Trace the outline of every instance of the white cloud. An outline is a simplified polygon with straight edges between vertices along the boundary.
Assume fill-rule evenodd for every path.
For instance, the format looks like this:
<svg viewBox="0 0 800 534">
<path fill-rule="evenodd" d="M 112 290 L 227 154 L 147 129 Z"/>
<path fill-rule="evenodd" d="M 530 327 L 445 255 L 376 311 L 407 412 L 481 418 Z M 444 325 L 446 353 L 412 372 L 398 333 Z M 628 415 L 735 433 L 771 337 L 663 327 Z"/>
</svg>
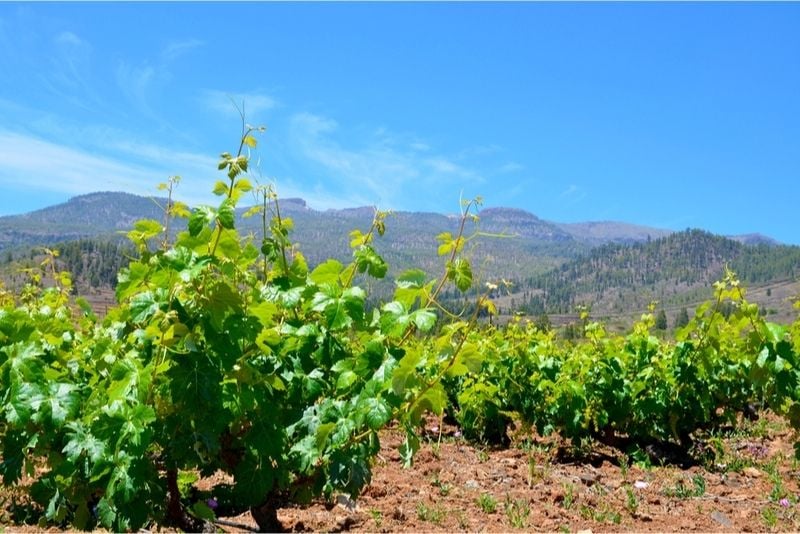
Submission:
<svg viewBox="0 0 800 534">
<path fill-rule="evenodd" d="M 391 136 L 384 130 L 373 131 L 371 136 L 360 147 L 344 146 L 339 140 L 337 123 L 328 118 L 308 113 L 298 113 L 290 118 L 289 143 L 298 156 L 321 167 L 323 175 L 321 188 L 334 198 L 362 198 L 370 200 L 364 203 L 384 205 L 391 203 L 400 208 L 425 204 L 426 196 L 435 197 L 439 190 L 453 191 L 465 185 L 474 185 L 483 181 L 478 173 L 466 168 L 444 155 L 427 152 L 424 157 L 407 143 L 390 143 Z"/>
<path fill-rule="evenodd" d="M 62 46 L 68 46 L 78 48 L 76 47 L 86 46 L 86 43 L 75 34 L 69 31 L 63 31 L 56 36 L 55 39 L 56 44 Z"/>
<path fill-rule="evenodd" d="M 42 68 L 36 69 L 36 81 L 59 98 L 85 110 L 91 110 L 102 106 L 101 101 L 92 82 L 92 64 L 93 54 L 92 45 L 72 31 L 61 31 L 53 36 L 46 51 L 46 58 L 41 62 Z"/>
<path fill-rule="evenodd" d="M 162 59 L 166 62 L 171 62 L 193 49 L 205 45 L 203 41 L 196 39 L 188 39 L 190 40 L 179 41 L 175 41 L 168 44 L 162 52 L 161 55 Z"/>
<path fill-rule="evenodd" d="M 425 160 L 425 163 L 433 169 L 434 171 L 442 173 L 447 174 L 463 173 L 464 171 L 457 165 L 451 161 L 442 157 L 438 157 Z"/>
<path fill-rule="evenodd" d="M 376 205 L 374 200 L 357 194 L 347 195 L 340 194 L 336 196 L 320 184 L 309 187 L 304 186 L 293 179 L 284 178 L 279 180 L 272 180 L 280 199 L 281 198 L 301 198 L 306 201 L 310 207 L 317 210 L 350 208 L 355 207 Z M 379 204 L 378 207 L 384 207 Z"/>
<path fill-rule="evenodd" d="M 180 172 L 181 168 L 204 173 L 213 173 L 217 167 L 218 159 L 205 155 L 188 152 L 171 150 L 163 146 L 122 139 L 122 140 L 106 142 L 104 146 L 124 153 L 146 161 L 153 165 L 162 164 L 166 161 L 175 166 L 175 172 Z"/>
<path fill-rule="evenodd" d="M 511 161 L 501 166 L 498 170 L 499 173 L 511 173 L 520 171 L 524 169 L 524 166 L 516 162 Z"/>
<path fill-rule="evenodd" d="M 491 155 L 503 152 L 503 148 L 501 146 L 494 144 L 490 144 L 486 145 L 479 145 L 470 147 L 463 149 L 458 153 L 457 157 L 462 158 Z"/>
<path fill-rule="evenodd" d="M 148 102 L 148 95 L 149 89 L 156 75 L 156 71 L 154 67 L 146 62 L 138 66 L 132 65 L 126 62 L 121 62 L 117 68 L 116 75 L 118 85 L 124 94 L 137 106 L 139 110 L 144 112 L 151 117 L 155 116 Z"/>
<path fill-rule="evenodd" d="M 428 144 L 420 142 L 414 142 L 410 144 L 410 146 L 413 150 L 423 152 L 429 151 L 431 148 Z"/>
<path fill-rule="evenodd" d="M 47 191 L 71 194 L 82 194 L 101 190 L 112 191 L 122 191 L 146 195 L 155 194 L 155 185 L 180 170 L 184 180 L 177 196 L 192 203 L 207 201 L 211 194 L 198 194 L 198 189 L 191 186 L 199 183 L 208 184 L 207 176 L 214 171 L 202 157 L 184 153 L 178 155 L 178 160 L 173 159 L 165 160 L 177 166 L 185 165 L 184 169 L 166 169 L 163 164 L 132 163 L 123 159 L 89 153 L 83 150 L 58 144 L 25 134 L 4 131 L 0 131 L 0 183 L 18 188 L 27 187 L 32 191 Z M 117 147 L 126 150 L 148 150 L 147 146 L 139 145 Z M 157 158 L 158 153 L 151 151 L 146 157 Z M 200 175 L 201 167 L 207 172 Z"/>
<path fill-rule="evenodd" d="M 586 197 L 587 193 L 585 189 L 581 187 L 574 184 L 570 184 L 564 191 L 562 191 L 559 197 L 565 199 L 570 203 L 576 203 L 582 200 Z"/>
<path fill-rule="evenodd" d="M 264 93 L 256 91 L 250 92 L 228 92 L 217 90 L 204 90 L 199 93 L 198 101 L 206 108 L 227 117 L 239 117 L 239 111 L 236 109 L 244 107 L 245 118 L 248 122 L 252 123 L 261 116 L 265 112 L 271 110 L 277 106 L 277 101 L 272 97 Z"/>
<path fill-rule="evenodd" d="M 159 55 L 144 60 L 136 64 L 121 60 L 116 67 L 116 78 L 117 84 L 122 92 L 133 104 L 138 111 L 148 118 L 160 124 L 162 128 L 173 130 L 180 135 L 180 131 L 175 129 L 164 119 L 162 115 L 154 110 L 150 103 L 152 94 L 156 91 L 163 88 L 173 80 L 170 68 L 172 63 L 190 50 L 203 45 L 202 41 L 195 39 L 181 41 L 173 41 L 164 48 Z"/>
<path fill-rule="evenodd" d="M 141 192 L 149 189 L 147 182 L 151 184 L 154 177 L 145 169 L 122 164 L 113 160 L 97 156 L 22 134 L 0 132 L 0 139 L 0 181 L 20 185 L 30 185 L 35 188 L 70 193 L 83 193 L 103 189 L 114 189 Z"/>
</svg>

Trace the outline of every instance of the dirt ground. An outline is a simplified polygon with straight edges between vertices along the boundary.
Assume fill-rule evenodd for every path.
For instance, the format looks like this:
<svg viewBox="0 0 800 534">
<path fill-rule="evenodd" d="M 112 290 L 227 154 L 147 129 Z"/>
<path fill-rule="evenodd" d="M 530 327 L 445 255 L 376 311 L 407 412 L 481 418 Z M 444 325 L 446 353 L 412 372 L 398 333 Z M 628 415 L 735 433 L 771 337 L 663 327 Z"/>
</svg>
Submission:
<svg viewBox="0 0 800 534">
<path fill-rule="evenodd" d="M 508 449 L 480 448 L 463 440 L 455 427 L 429 422 L 424 442 L 412 468 L 404 470 L 396 449 L 402 439 L 401 433 L 389 430 L 383 435 L 381 451 L 374 468 L 373 481 L 354 503 L 342 495 L 334 502 L 281 510 L 278 517 L 287 531 L 411 532 L 499 532 L 503 531 L 584 532 L 669 532 L 682 531 L 729 532 L 800 531 L 800 462 L 794 459 L 793 435 L 779 418 L 767 415 L 737 431 L 709 436 L 704 440 L 705 454 L 692 466 L 663 465 L 643 454 L 637 463 L 619 450 L 594 444 L 590 451 L 576 451 L 555 439 L 537 439 L 518 431 Z M 248 515 L 225 519 L 240 526 L 254 528 L 255 524 Z M 221 526 L 227 531 L 244 530 L 229 526 Z"/>
<path fill-rule="evenodd" d="M 457 428 L 430 418 L 413 468 L 404 469 L 397 450 L 402 434 L 390 428 L 382 434 L 382 448 L 374 466 L 372 482 L 355 502 L 344 496 L 306 506 L 280 509 L 278 516 L 286 531 L 421 532 L 506 532 L 510 531 L 575 532 L 671 532 L 682 531 L 729 532 L 800 531 L 800 462 L 794 459 L 793 443 L 795 438 L 782 420 L 767 414 L 755 422 L 746 422 L 736 431 L 705 436 L 691 466 L 677 466 L 654 450 L 631 457 L 614 448 L 596 444 L 580 452 L 556 438 L 542 439 L 522 430 L 514 433 L 509 448 L 489 448 L 473 445 L 462 438 Z M 231 532 L 256 530 L 249 513 L 234 517 L 219 518 L 218 529 Z M 0 523 L 0 531 L 36 531 L 30 527 L 11 524 L 7 508 Z M 213 479 L 199 482 L 203 490 L 213 487 Z"/>
</svg>

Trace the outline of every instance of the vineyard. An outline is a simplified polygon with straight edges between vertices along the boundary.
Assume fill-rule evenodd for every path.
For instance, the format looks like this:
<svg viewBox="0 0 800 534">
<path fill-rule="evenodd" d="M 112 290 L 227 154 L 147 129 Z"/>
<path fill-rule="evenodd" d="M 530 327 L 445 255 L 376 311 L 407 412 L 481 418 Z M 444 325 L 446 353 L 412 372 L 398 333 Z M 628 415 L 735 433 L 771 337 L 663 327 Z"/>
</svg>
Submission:
<svg viewBox="0 0 800 534">
<path fill-rule="evenodd" d="M 85 301 L 73 298 L 71 276 L 57 269 L 54 250 L 16 294 L 0 290 L 0 442 L 6 502 L 3 523 L 125 531 L 164 525 L 197 532 L 212 527 L 222 518 L 249 513 L 260 530 L 281 530 L 279 511 L 296 504 L 357 500 L 371 481 L 387 435 L 399 463 L 411 467 L 420 448 L 430 443 L 431 421 L 450 425 L 452 435 L 480 447 L 503 447 L 513 440 L 560 438 L 577 451 L 613 450 L 632 463 L 645 461 L 718 463 L 711 437 L 720 428 L 734 429 L 766 412 L 789 428 L 788 451 L 800 460 L 800 319 L 789 326 L 767 322 L 732 272 L 713 285 L 711 299 L 669 340 L 654 334 L 655 314 L 645 313 L 627 335 L 611 334 L 585 310 L 581 311 L 579 339 L 569 341 L 520 319 L 498 328 L 485 319 L 496 312 L 492 298 L 503 291 L 504 281 L 478 283 L 468 254 L 470 242 L 481 237 L 478 199 L 463 203 L 458 233 L 438 235 L 441 274 L 434 278 L 417 269 L 396 276 L 393 299 L 372 306 L 367 289 L 371 280 L 385 278 L 389 267 L 375 247 L 390 220 L 386 212 L 376 211 L 371 226 L 351 231 L 352 263 L 330 259 L 310 268 L 299 245 L 291 242 L 292 220 L 282 214 L 275 191 L 248 178 L 249 151 L 256 148 L 258 130 L 247 127 L 235 153 L 223 153 L 218 167 L 226 176 L 213 187 L 220 204 L 193 208 L 172 200 L 178 177 L 160 186 L 168 196 L 163 220 L 140 220 L 128 234 L 138 256 L 118 272 L 117 305 L 100 320 Z M 240 235 L 235 210 L 247 194 L 259 200 L 245 215 L 260 220 L 261 235 Z M 473 303 L 461 311 L 443 303 L 441 296 L 452 290 L 470 296 Z M 796 505 L 797 492 L 785 486 L 768 496 L 775 506 Z M 187 230 L 170 239 L 175 218 L 188 219 Z M 674 491 L 700 491 L 690 484 Z"/>
</svg>

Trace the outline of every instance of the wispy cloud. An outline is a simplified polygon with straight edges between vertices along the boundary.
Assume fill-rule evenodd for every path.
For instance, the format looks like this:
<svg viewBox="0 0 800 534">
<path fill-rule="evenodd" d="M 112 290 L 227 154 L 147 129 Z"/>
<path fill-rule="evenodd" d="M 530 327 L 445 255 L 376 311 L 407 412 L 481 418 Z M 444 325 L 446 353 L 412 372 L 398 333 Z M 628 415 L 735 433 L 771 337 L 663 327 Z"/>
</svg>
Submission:
<svg viewBox="0 0 800 534">
<path fill-rule="evenodd" d="M 156 75 L 156 71 L 155 67 L 147 62 L 137 65 L 133 65 L 127 62 L 121 62 L 118 66 L 116 72 L 117 83 L 123 93 L 139 110 L 145 112 L 148 116 L 155 117 L 155 114 L 149 104 L 149 100 L 148 93 Z"/>
<path fill-rule="evenodd" d="M 496 144 L 488 144 L 486 145 L 478 145 L 465 148 L 459 151 L 458 156 L 460 158 L 465 158 L 479 156 L 485 156 L 499 153 L 503 151 L 502 147 Z"/>
<path fill-rule="evenodd" d="M 442 157 L 438 157 L 424 160 L 424 163 L 436 172 L 446 174 L 462 174 L 469 173 L 448 159 Z"/>
<path fill-rule="evenodd" d="M 163 146 L 124 139 L 109 141 L 104 145 L 108 148 L 123 153 L 154 166 L 159 165 L 163 167 L 163 163 L 168 161 L 174 168 L 173 173 L 181 173 L 184 169 L 188 172 L 195 174 L 212 174 L 217 167 L 218 159 L 206 155 L 172 150 Z"/>
<path fill-rule="evenodd" d="M 116 79 L 118 87 L 139 112 L 167 129 L 173 129 L 162 116 L 151 104 L 154 95 L 168 85 L 173 79 L 171 69 L 174 62 L 193 49 L 203 45 L 202 41 L 195 39 L 190 39 L 182 41 L 172 41 L 163 48 L 159 54 L 135 63 L 123 60 L 118 63 L 116 69 Z"/>
<path fill-rule="evenodd" d="M 440 191 L 453 191 L 463 187 L 481 183 L 483 179 L 480 174 L 444 154 L 436 154 L 429 146 L 422 154 L 408 143 L 389 141 L 395 137 L 383 130 L 374 131 L 371 137 L 361 141 L 358 146 L 345 146 L 337 135 L 339 126 L 333 119 L 309 113 L 298 113 L 290 118 L 289 139 L 290 145 L 300 157 L 317 165 L 325 177 L 315 187 L 328 192 L 328 196 L 335 198 L 345 198 L 362 197 L 378 205 L 394 207 L 424 206 L 427 197 L 436 197 Z"/>
<path fill-rule="evenodd" d="M 33 190 L 78 194 L 104 190 L 125 191 L 138 194 L 154 194 L 156 184 L 177 172 L 162 165 L 142 163 L 136 164 L 124 159 L 90 153 L 86 151 L 58 144 L 25 134 L 4 131 L 0 131 L 0 183 L 17 188 L 29 187 Z M 190 202 L 207 201 L 210 195 L 197 192 L 204 191 L 208 179 L 199 174 L 201 168 L 206 169 L 209 162 L 198 156 L 184 154 L 179 156 L 180 162 L 174 163 L 189 172 L 181 172 L 185 179 L 179 196 Z M 123 150 L 147 150 L 146 145 L 119 147 Z M 159 157 L 157 152 L 148 155 L 154 158 Z M 198 183 L 203 184 L 202 188 L 197 187 Z"/>
<path fill-rule="evenodd" d="M 97 93 L 92 81 L 92 70 L 93 50 L 91 44 L 72 31 L 64 30 L 53 35 L 49 41 L 47 57 L 45 61 L 46 68 L 38 69 L 36 75 L 39 83 L 61 99 L 85 110 L 102 107 L 102 100 Z"/>
<path fill-rule="evenodd" d="M 585 189 L 581 187 L 574 184 L 570 184 L 565 190 L 560 193 L 559 197 L 563 199 L 572 204 L 577 203 L 584 199 L 588 195 Z"/>
<path fill-rule="evenodd" d="M 271 110 L 277 106 L 277 101 L 271 96 L 259 91 L 243 92 L 232 92 L 206 89 L 200 92 L 197 100 L 204 108 L 227 117 L 239 117 L 239 108 L 244 107 L 243 111 L 248 122 L 254 122 L 263 117 L 264 112 Z"/>
<path fill-rule="evenodd" d="M 174 41 L 168 44 L 162 51 L 161 56 L 164 62 L 169 62 L 174 61 L 193 49 L 204 46 L 205 42 L 197 39 L 189 39 L 182 41 Z"/>
<path fill-rule="evenodd" d="M 514 161 L 503 164 L 496 172 L 504 174 L 517 172 L 522 170 L 526 167 Z"/>
<path fill-rule="evenodd" d="M 409 147 L 416 151 L 425 152 L 429 151 L 431 148 L 428 144 L 421 142 L 412 142 Z"/>
<path fill-rule="evenodd" d="M 0 182 L 18 185 L 28 184 L 39 189 L 69 193 L 82 193 L 102 189 L 123 189 L 128 191 L 143 192 L 149 189 L 153 182 L 153 175 L 146 169 L 129 165 L 22 134 L 6 132 L 0 132 Z"/>
<path fill-rule="evenodd" d="M 85 47 L 86 43 L 75 34 L 69 31 L 63 31 L 56 36 L 55 41 L 57 45 L 63 46 L 67 46 L 77 48 Z"/>
</svg>

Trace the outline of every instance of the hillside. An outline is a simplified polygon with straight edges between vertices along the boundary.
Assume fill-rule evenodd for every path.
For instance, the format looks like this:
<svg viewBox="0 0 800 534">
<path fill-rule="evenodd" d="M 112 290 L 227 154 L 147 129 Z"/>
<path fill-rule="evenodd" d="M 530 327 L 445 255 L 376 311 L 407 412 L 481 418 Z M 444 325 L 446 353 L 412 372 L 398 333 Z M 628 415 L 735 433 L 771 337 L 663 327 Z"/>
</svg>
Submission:
<svg viewBox="0 0 800 534">
<path fill-rule="evenodd" d="M 750 234 L 726 238 L 698 230 L 678 232 L 619 222 L 552 223 L 520 209 L 494 207 L 483 209 L 475 229 L 483 234 L 469 243 L 476 275 L 481 280 L 504 278 L 513 281 L 514 293 L 498 299 L 504 313 L 550 314 L 557 324 L 573 320 L 576 304 L 591 305 L 594 314 L 628 323 L 653 300 L 658 300 L 672 321 L 677 312 L 709 297 L 709 285 L 719 278 L 725 264 L 733 268 L 765 307 L 782 316 L 792 317 L 788 297 L 800 291 L 795 281 L 800 274 L 800 248 L 780 245 L 764 235 Z M 0 217 L 0 276 L 12 285 L 20 283 L 19 267 L 30 264 L 35 255 L 30 246 L 60 244 L 62 264 L 77 275 L 78 289 L 86 295 L 109 290 L 114 284 L 113 275 L 127 249 L 122 248 L 122 233 L 140 218 L 162 219 L 161 207 L 167 201 L 122 193 L 95 193 L 74 198 L 65 203 L 22 215 Z M 374 244 L 390 265 L 389 280 L 375 284 L 377 294 L 389 294 L 392 277 L 409 268 L 417 266 L 436 276 L 442 271 L 442 261 L 437 254 L 437 234 L 457 231 L 458 217 L 435 213 L 395 212 L 386 220 L 387 233 Z M 295 220 L 291 238 L 312 266 L 330 257 L 350 261 L 349 234 L 354 228 L 367 229 L 374 211 L 369 207 L 319 211 L 310 208 L 302 198 L 282 199 L 281 213 Z M 261 234 L 261 218 L 239 219 L 238 227 L 258 238 Z M 173 232 L 185 228 L 185 220 L 173 223 Z"/>
<path fill-rule="evenodd" d="M 165 204 L 166 199 L 154 199 L 121 192 L 99 192 L 75 197 L 64 203 L 31 212 L 26 214 L 0 217 L 0 251 L 22 246 L 49 244 L 64 241 L 110 234 L 130 229 L 135 221 L 144 218 L 162 219 L 163 212 L 158 204 Z"/>
<path fill-rule="evenodd" d="M 85 238 L 119 239 L 120 232 L 129 229 L 137 219 L 148 218 L 162 220 L 163 213 L 159 205 L 165 205 L 165 199 L 154 199 L 123 193 L 94 193 L 73 198 L 66 203 L 21 215 L 0 217 L 0 252 L 24 254 L 24 247 L 51 244 Z M 477 260 L 488 277 L 530 276 L 541 273 L 591 248 L 554 225 L 522 210 L 502 208 L 484 209 L 478 228 L 484 233 L 503 234 L 507 237 L 480 237 L 472 242 Z M 294 219 L 295 227 L 291 237 L 312 265 L 332 256 L 345 262 L 350 258 L 349 233 L 356 228 L 367 228 L 371 222 L 374 209 L 365 207 L 321 211 L 312 209 L 300 198 L 281 199 L 281 213 Z M 396 273 L 415 266 L 433 271 L 439 268 L 436 234 L 457 231 L 457 217 L 442 214 L 414 212 L 396 212 L 387 221 L 387 233 L 376 244 Z M 260 236 L 261 221 L 255 217 L 239 220 L 239 227 Z M 185 228 L 185 221 L 177 221 L 174 230 Z M 241 208 L 240 215 L 247 209 Z"/>
<path fill-rule="evenodd" d="M 529 278 L 521 282 L 518 292 L 513 296 L 516 309 L 532 314 L 571 314 L 579 304 L 591 306 L 594 315 L 614 317 L 645 309 L 654 299 L 673 312 L 708 298 L 711 284 L 720 278 L 727 264 L 751 290 L 751 294 L 760 295 L 762 303 L 776 313 L 791 315 L 788 296 L 800 292 L 800 286 L 796 282 L 800 272 L 800 247 L 767 244 L 751 245 L 698 230 L 687 230 L 644 243 L 631 245 L 613 244 L 603 245 L 576 259 L 566 262 L 550 272 Z M 781 288 L 773 298 L 771 286 Z"/>
<path fill-rule="evenodd" d="M 590 248 L 551 224 L 523 211 L 496 208 L 483 210 L 478 224 L 467 228 L 468 233 L 477 230 L 491 235 L 478 237 L 470 243 L 475 261 L 488 278 L 515 277 L 522 273 L 526 276 L 541 273 Z M 396 212 L 387 219 L 385 236 L 376 241 L 375 246 L 383 255 L 395 273 L 417 266 L 431 272 L 440 272 L 441 261 L 437 254 L 437 235 L 443 232 L 457 233 L 458 218 L 448 215 L 418 212 Z M 332 256 L 343 261 L 349 259 L 349 233 L 355 228 L 367 228 L 372 221 L 373 209 L 367 207 L 351 209 L 320 211 L 310 210 L 295 203 L 285 212 L 293 218 L 295 225 L 292 237 L 312 264 Z M 243 222 L 243 228 L 257 232 L 259 223 L 251 219 Z"/>
<path fill-rule="evenodd" d="M 631 244 L 661 238 L 673 233 L 671 230 L 661 229 L 615 221 L 602 221 L 600 222 L 565 223 L 556 225 L 562 230 L 577 239 L 593 245 L 600 245 L 608 243 L 624 243 Z"/>
</svg>

